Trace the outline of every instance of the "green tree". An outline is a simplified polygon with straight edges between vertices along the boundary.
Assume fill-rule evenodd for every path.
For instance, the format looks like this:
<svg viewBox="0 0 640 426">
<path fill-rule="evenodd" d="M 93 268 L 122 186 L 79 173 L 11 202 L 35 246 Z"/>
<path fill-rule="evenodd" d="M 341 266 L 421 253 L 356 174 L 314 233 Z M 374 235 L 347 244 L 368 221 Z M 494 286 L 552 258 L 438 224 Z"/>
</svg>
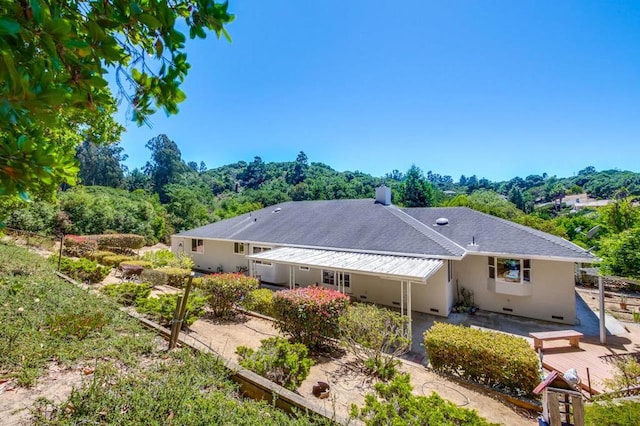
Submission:
<svg viewBox="0 0 640 426">
<path fill-rule="evenodd" d="M 122 129 L 112 118 L 116 102 L 105 77 L 108 72 L 114 72 L 119 85 L 119 92 L 129 103 L 133 120 L 141 125 L 158 107 L 173 115 L 178 111 L 177 105 L 186 98 L 180 87 L 190 67 L 186 60 L 185 37 L 177 28 L 187 28 L 191 38 L 205 38 L 209 29 L 228 38 L 224 25 L 234 18 L 227 11 L 227 3 L 217 3 L 213 0 L 148 0 L 132 1 L 124 0 L 81 2 L 62 0 L 32 0 L 28 1 L 0 0 L 0 91 L 3 103 L 0 113 L 0 195 L 27 199 L 30 193 L 51 195 L 62 181 L 73 184 L 78 170 L 74 160 L 75 146 L 87 139 L 97 143 L 111 143 L 117 140 Z"/>
<path fill-rule="evenodd" d="M 167 135 L 162 134 L 146 142 L 146 147 L 151 150 L 151 160 L 145 165 L 144 172 L 149 176 L 153 191 L 159 194 L 161 202 L 167 202 L 168 200 L 164 187 L 167 184 L 177 182 L 180 175 L 186 172 L 189 169 L 182 159 L 180 150 L 175 142 L 169 139 Z"/>
<path fill-rule="evenodd" d="M 79 178 L 84 185 L 94 185 L 116 187 L 122 187 L 124 184 L 124 173 L 127 169 L 120 163 L 126 159 L 127 155 L 123 153 L 124 149 L 117 144 L 109 145 L 98 145 L 88 140 L 86 140 L 76 148 L 76 156 L 80 165 Z"/>
<path fill-rule="evenodd" d="M 306 155 L 303 151 L 300 151 L 298 155 L 291 171 L 287 173 L 287 183 L 292 185 L 296 185 L 304 181 L 306 177 L 307 171 L 309 167 L 308 163 L 308 159 Z"/>
<path fill-rule="evenodd" d="M 267 180 L 267 169 L 265 164 L 263 160 L 259 156 L 255 156 L 253 161 L 247 165 L 246 169 L 238 176 L 243 183 L 247 188 L 254 189 L 258 189 L 259 186 Z"/>
<path fill-rule="evenodd" d="M 603 238 L 601 242 L 602 246 L 600 254 L 603 259 L 602 265 L 604 273 L 625 277 L 640 278 L 640 228 L 635 228 L 626 230 L 619 234 Z"/>
<path fill-rule="evenodd" d="M 634 207 L 629 197 L 625 197 L 616 200 L 600 209 L 600 214 L 602 222 L 614 233 L 619 233 L 635 226 L 638 220 L 640 213 L 637 207 Z"/>
<path fill-rule="evenodd" d="M 431 205 L 433 200 L 433 188 L 426 180 L 421 169 L 414 165 L 412 165 L 405 175 L 401 201 L 404 206 L 409 207 L 425 207 Z"/>
</svg>

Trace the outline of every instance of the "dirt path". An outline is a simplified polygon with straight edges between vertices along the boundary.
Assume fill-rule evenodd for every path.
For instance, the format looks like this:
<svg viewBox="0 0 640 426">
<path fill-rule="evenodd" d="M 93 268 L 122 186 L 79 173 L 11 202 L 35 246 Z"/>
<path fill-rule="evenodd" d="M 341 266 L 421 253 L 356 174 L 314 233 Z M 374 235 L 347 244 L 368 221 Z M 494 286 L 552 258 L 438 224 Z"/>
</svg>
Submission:
<svg viewBox="0 0 640 426">
<path fill-rule="evenodd" d="M 365 394 L 373 392 L 373 382 L 354 368 L 348 355 L 339 359 L 325 358 L 318 359 L 312 368 L 309 376 L 298 389 L 298 393 L 326 409 L 347 417 L 351 404 L 363 405 Z M 508 425 L 533 425 L 538 423 L 523 411 L 518 412 L 513 408 L 482 393 L 464 387 L 430 371 L 421 365 L 404 361 L 399 369 L 410 374 L 415 393 L 421 395 L 429 395 L 434 391 L 444 398 L 449 400 L 460 406 L 477 410 L 481 415 L 492 422 Z M 198 320 L 191 327 L 190 335 L 210 347 L 223 357 L 237 361 L 236 348 L 241 345 L 256 348 L 260 345 L 259 341 L 279 334 L 270 321 L 244 315 L 235 321 L 222 322 L 210 320 Z M 317 399 L 311 394 L 312 386 L 318 381 L 328 382 L 331 387 L 331 396 L 324 400 Z"/>
</svg>

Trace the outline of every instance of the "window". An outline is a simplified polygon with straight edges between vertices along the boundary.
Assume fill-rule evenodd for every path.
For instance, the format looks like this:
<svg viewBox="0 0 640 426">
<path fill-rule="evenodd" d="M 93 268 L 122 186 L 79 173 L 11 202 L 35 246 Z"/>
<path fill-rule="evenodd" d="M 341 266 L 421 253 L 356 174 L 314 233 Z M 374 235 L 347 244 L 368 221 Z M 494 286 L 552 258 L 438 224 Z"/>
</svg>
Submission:
<svg viewBox="0 0 640 426">
<path fill-rule="evenodd" d="M 329 271 L 323 270 L 322 273 L 322 283 L 328 285 L 335 285 L 335 275 L 334 271 Z"/>
<path fill-rule="evenodd" d="M 194 252 L 200 253 L 204 253 L 204 243 L 202 239 L 192 239 L 191 242 L 191 251 Z"/>
<path fill-rule="evenodd" d="M 234 242 L 234 253 L 237 254 L 244 254 L 245 250 L 244 243 Z"/>
<path fill-rule="evenodd" d="M 489 278 L 494 279 L 495 279 L 495 258 L 493 257 L 488 257 L 489 273 Z"/>
<path fill-rule="evenodd" d="M 452 271 L 453 266 L 453 262 L 452 260 L 448 260 L 447 265 L 447 282 L 451 282 L 453 278 L 453 269 Z"/>
<path fill-rule="evenodd" d="M 346 273 L 338 272 L 338 280 L 336 280 L 336 274 L 334 271 L 322 270 L 322 283 L 326 285 L 338 286 L 339 285 L 344 285 L 345 288 L 350 288 L 350 274 Z"/>
<path fill-rule="evenodd" d="M 263 252 L 272 250 L 270 249 L 272 248 L 268 247 L 254 246 L 252 249 L 252 253 L 254 254 Z M 257 260 L 256 262 L 255 260 L 255 264 L 259 264 L 267 266 L 271 266 L 273 264 L 272 263 L 264 261 Z"/>
<path fill-rule="evenodd" d="M 522 259 L 502 258 L 488 257 L 489 278 L 507 282 L 517 283 L 530 282 L 530 274 L 531 268 L 530 263 L 530 259 Z"/>
</svg>

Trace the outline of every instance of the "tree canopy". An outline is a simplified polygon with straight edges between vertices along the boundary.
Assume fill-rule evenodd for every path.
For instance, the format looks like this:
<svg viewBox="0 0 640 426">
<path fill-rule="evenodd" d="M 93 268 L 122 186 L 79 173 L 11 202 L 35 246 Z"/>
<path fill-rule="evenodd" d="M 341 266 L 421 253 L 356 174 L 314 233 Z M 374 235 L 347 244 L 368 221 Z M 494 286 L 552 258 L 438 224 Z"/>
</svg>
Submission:
<svg viewBox="0 0 640 426">
<path fill-rule="evenodd" d="M 84 2 L 64 0 L 0 0 L 0 91 L 3 101 L 0 111 L 0 196 L 29 198 L 29 193 L 49 195 L 63 182 L 74 184 L 78 170 L 74 158 L 75 146 L 86 140 L 96 143 L 111 143 L 118 140 L 122 127 L 111 118 L 116 105 L 116 97 L 109 88 L 106 78 L 108 72 L 114 73 L 118 86 L 118 94 L 128 101 L 132 119 L 141 125 L 158 107 L 173 115 L 186 95 L 179 89 L 189 70 L 185 49 L 185 35 L 177 28 L 188 28 L 190 38 L 205 38 L 208 30 L 228 37 L 224 25 L 232 21 L 234 17 L 227 12 L 227 3 L 217 3 L 213 0 L 140 0 L 136 1 L 122 0 Z"/>
</svg>

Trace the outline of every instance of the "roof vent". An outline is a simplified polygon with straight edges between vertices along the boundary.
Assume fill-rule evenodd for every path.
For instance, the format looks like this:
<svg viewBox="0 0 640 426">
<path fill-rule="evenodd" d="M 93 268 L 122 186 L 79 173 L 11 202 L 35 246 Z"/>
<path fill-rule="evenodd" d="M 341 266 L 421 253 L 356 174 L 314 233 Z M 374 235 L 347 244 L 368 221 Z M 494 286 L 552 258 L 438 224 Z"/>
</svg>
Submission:
<svg viewBox="0 0 640 426">
<path fill-rule="evenodd" d="M 447 218 L 443 217 L 436 219 L 436 225 L 441 226 L 447 225 L 449 224 L 449 220 Z"/>
<path fill-rule="evenodd" d="M 274 212 L 272 213 L 278 213 L 282 210 L 280 209 L 282 208 L 278 207 L 272 211 Z"/>
</svg>

